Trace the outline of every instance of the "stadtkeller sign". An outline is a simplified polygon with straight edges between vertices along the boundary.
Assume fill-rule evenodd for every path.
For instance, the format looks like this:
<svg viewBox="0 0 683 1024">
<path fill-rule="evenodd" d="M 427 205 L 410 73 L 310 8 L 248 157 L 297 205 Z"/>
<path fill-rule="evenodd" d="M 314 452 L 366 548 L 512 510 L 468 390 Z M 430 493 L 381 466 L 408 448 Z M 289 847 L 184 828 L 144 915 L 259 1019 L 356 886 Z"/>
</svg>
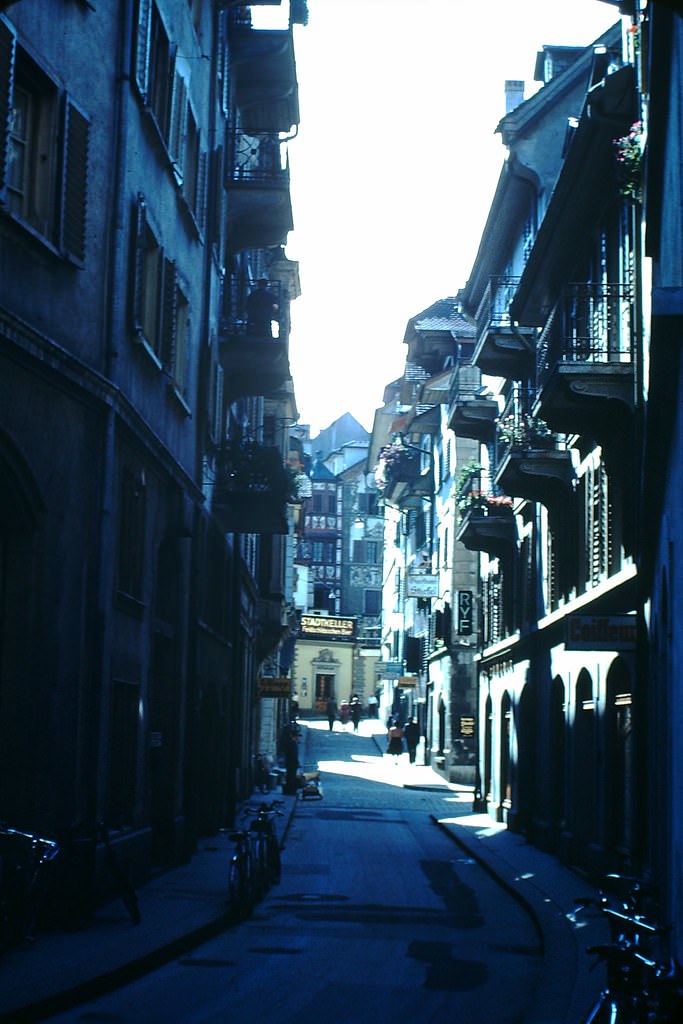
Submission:
<svg viewBox="0 0 683 1024">
<path fill-rule="evenodd" d="M 348 617 L 316 616 L 303 615 L 301 619 L 301 636 L 306 637 L 322 637 L 334 639 L 353 639 L 355 635 L 356 619 Z"/>
<path fill-rule="evenodd" d="M 567 624 L 566 650 L 608 650 L 631 651 L 636 649 L 637 628 L 635 615 L 596 616 L 585 616 L 573 615 L 568 617 Z"/>
</svg>

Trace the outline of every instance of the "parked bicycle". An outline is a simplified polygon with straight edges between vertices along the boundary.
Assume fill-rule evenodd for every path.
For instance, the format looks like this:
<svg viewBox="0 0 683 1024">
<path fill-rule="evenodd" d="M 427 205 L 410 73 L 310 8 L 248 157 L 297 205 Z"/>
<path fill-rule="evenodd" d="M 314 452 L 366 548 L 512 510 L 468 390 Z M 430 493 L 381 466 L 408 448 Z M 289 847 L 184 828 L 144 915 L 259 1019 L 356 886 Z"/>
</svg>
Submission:
<svg viewBox="0 0 683 1024">
<path fill-rule="evenodd" d="M 255 835 L 249 828 L 239 828 L 228 832 L 228 836 L 236 845 L 230 859 L 228 881 L 230 910 L 237 921 L 245 920 L 250 914 L 256 899 L 256 878 L 254 844 Z"/>
<path fill-rule="evenodd" d="M 584 909 L 593 907 L 608 920 L 611 942 L 589 947 L 587 952 L 597 957 L 596 963 L 606 964 L 607 984 L 583 1020 L 583 1024 L 679 1024 L 683 1019 L 683 974 L 667 949 L 671 928 L 660 926 L 644 914 L 645 905 L 652 912 L 653 897 L 651 891 L 636 879 L 611 874 L 606 881 L 612 890 L 611 895 L 603 889 L 596 899 L 582 898 L 576 903 Z"/>
<path fill-rule="evenodd" d="M 255 840 L 257 875 L 257 889 L 264 894 L 271 885 L 279 883 L 281 876 L 281 864 L 280 847 L 275 826 L 275 818 L 283 813 L 278 809 L 283 805 L 283 801 L 275 800 L 270 803 L 262 803 L 255 807 L 251 806 L 247 808 L 256 815 L 251 822 L 250 828 L 255 835 Z"/>
<path fill-rule="evenodd" d="M 281 877 L 281 863 L 280 848 L 275 827 L 275 818 L 282 813 L 279 809 L 284 801 L 275 800 L 269 803 L 245 806 L 240 815 L 240 822 L 247 818 L 251 819 L 248 826 L 235 829 L 227 834 L 235 844 L 229 866 L 229 899 L 232 912 L 236 920 L 245 920 L 251 912 L 256 902 L 264 896 L 272 884 L 277 884 Z"/>
<path fill-rule="evenodd" d="M 9 827 L 3 823 L 0 827 L 0 953 L 19 942 L 33 941 L 35 928 L 45 892 L 45 880 L 48 867 L 61 851 L 58 843 L 50 839 Z"/>
</svg>

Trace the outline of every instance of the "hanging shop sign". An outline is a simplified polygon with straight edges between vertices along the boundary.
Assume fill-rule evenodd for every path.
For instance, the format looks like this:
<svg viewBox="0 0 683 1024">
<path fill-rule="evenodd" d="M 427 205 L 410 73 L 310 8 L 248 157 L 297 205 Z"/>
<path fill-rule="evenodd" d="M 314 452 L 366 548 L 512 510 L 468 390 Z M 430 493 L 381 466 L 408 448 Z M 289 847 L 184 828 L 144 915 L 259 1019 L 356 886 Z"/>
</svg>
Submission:
<svg viewBox="0 0 683 1024">
<path fill-rule="evenodd" d="M 291 697 L 292 678 L 288 677 L 257 677 L 257 696 L 261 698 L 268 698 Z"/>
<path fill-rule="evenodd" d="M 599 616 L 586 616 L 572 615 L 567 618 L 566 650 L 589 650 L 596 651 L 607 650 L 632 651 L 636 649 L 637 630 L 636 615 Z"/>
<path fill-rule="evenodd" d="M 472 635 L 473 629 L 473 595 L 472 591 L 466 590 L 459 590 L 457 593 L 457 625 L 456 632 L 460 635 Z"/>
<path fill-rule="evenodd" d="M 402 675 L 404 670 L 402 661 L 387 661 L 379 663 L 377 667 L 378 672 L 381 677 L 387 679 L 394 679 L 398 680 Z"/>
<path fill-rule="evenodd" d="M 439 580 L 438 575 L 409 573 L 406 578 L 406 594 L 408 598 L 436 598 L 439 594 Z"/>
<path fill-rule="evenodd" d="M 301 619 L 301 636 L 306 637 L 323 637 L 329 639 L 354 639 L 357 619 L 349 617 L 315 616 L 303 615 Z"/>
<path fill-rule="evenodd" d="M 415 675 L 405 675 L 399 677 L 398 682 L 398 686 L 401 688 L 416 688 L 418 684 L 418 677 Z"/>
<path fill-rule="evenodd" d="M 475 720 L 473 716 L 460 715 L 460 737 L 468 738 L 475 736 Z"/>
</svg>

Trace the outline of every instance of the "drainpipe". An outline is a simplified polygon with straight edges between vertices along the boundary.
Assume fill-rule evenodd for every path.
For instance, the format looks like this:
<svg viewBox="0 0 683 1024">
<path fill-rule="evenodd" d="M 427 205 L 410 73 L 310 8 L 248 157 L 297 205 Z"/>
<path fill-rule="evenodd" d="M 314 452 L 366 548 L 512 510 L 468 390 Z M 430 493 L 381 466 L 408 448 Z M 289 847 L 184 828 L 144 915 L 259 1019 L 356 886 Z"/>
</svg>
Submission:
<svg viewBox="0 0 683 1024">
<path fill-rule="evenodd" d="M 121 242 L 124 229 L 124 200 L 122 188 L 126 157 L 126 103 L 129 80 L 128 72 L 130 56 L 128 41 L 132 35 L 132 1 L 126 0 L 120 7 L 115 80 L 112 159 L 113 173 L 106 252 L 103 335 L 104 347 L 104 373 L 110 383 L 110 399 L 104 414 L 104 431 L 102 455 L 99 554 L 97 593 L 98 610 L 95 645 L 95 659 L 99 689 L 93 698 L 92 722 L 98 724 L 92 731 L 92 739 L 88 757 L 94 770 L 88 773 L 94 781 L 94 790 L 87 794 L 86 809 L 87 823 L 93 826 L 102 815 L 105 803 L 109 753 L 110 679 L 109 658 L 112 631 L 111 600 L 114 585 L 115 533 L 113 524 L 116 402 L 116 394 L 112 378 L 117 354 L 116 333 L 119 329 L 123 286 L 119 282 L 125 277 L 118 269 L 124 247 Z"/>
</svg>

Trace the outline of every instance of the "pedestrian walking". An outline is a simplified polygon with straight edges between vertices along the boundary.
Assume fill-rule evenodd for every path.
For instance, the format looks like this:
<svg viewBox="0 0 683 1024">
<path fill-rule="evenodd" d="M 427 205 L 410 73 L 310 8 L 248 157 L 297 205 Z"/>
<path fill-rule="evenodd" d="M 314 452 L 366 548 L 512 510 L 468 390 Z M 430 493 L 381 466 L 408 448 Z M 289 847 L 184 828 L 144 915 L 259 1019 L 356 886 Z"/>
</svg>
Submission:
<svg viewBox="0 0 683 1024">
<path fill-rule="evenodd" d="M 351 717 L 354 731 L 357 733 L 362 711 L 362 707 L 358 697 L 354 696 L 351 701 L 350 708 Z"/>
<path fill-rule="evenodd" d="M 281 736 L 281 750 L 284 760 L 286 773 L 285 784 L 283 788 L 284 793 L 290 795 L 296 795 L 298 787 L 297 779 L 299 766 L 299 762 L 298 749 L 296 737 L 290 727 L 285 727 Z"/>
<path fill-rule="evenodd" d="M 416 750 L 419 742 L 420 732 L 418 725 L 411 716 L 407 721 L 404 730 L 404 734 L 409 757 L 409 763 L 414 764 L 416 760 Z"/>
<path fill-rule="evenodd" d="M 327 702 L 326 711 L 330 731 L 333 730 L 334 723 L 337 717 L 337 705 L 334 698 L 330 697 Z"/>
<path fill-rule="evenodd" d="M 394 757 L 394 762 L 398 764 L 398 758 L 403 752 L 403 730 L 398 723 L 391 719 L 389 720 L 387 753 Z"/>
</svg>

